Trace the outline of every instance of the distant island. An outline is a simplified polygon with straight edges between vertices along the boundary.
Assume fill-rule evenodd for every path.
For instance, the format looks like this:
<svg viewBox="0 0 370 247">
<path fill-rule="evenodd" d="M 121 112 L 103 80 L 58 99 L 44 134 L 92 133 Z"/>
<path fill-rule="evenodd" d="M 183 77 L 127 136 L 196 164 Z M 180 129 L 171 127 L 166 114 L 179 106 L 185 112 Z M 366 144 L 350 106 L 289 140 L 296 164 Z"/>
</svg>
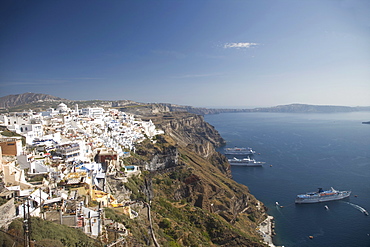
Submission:
<svg viewBox="0 0 370 247">
<path fill-rule="evenodd" d="M 203 115 L 212 114 L 224 113 L 247 112 L 265 112 L 288 113 L 330 113 L 349 112 L 370 111 L 370 106 L 366 107 L 361 107 L 359 106 L 355 107 L 343 106 L 321 105 L 294 104 L 287 105 L 282 105 L 271 107 L 260 108 L 248 109 L 219 109 L 199 108 L 187 106 L 182 106 L 172 105 L 168 107 L 178 111 L 180 110 L 187 111 L 191 113 L 199 114 Z"/>
<path fill-rule="evenodd" d="M 127 100 L 116 100 L 112 101 L 108 100 L 86 100 L 88 101 L 70 100 L 61 98 L 45 94 L 33 93 L 22 93 L 24 94 L 11 95 L 0 97 L 0 106 L 1 112 L 5 112 L 24 111 L 30 109 L 45 110 L 52 107 L 56 107 L 60 103 L 73 104 L 77 104 L 81 107 L 96 106 L 103 106 L 116 108 L 131 112 L 140 111 L 140 113 L 147 110 L 147 113 L 159 111 L 178 112 L 187 112 L 202 115 L 225 113 L 250 112 L 303 113 L 330 113 L 349 112 L 370 111 L 370 106 L 359 106 L 355 107 L 327 105 L 317 105 L 299 104 L 297 103 L 285 105 L 280 105 L 272 107 L 267 107 L 248 109 L 231 109 L 209 108 L 197 107 L 180 105 L 168 103 L 144 103 Z"/>
</svg>

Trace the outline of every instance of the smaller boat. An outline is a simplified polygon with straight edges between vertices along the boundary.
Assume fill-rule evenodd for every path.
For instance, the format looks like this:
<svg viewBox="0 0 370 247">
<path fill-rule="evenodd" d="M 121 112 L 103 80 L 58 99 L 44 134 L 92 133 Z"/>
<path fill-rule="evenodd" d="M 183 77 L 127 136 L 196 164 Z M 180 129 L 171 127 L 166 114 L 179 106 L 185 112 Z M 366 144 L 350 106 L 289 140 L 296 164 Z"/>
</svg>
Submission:
<svg viewBox="0 0 370 247">
<path fill-rule="evenodd" d="M 328 206 L 326 205 L 324 206 L 326 210 L 329 210 Z"/>
<path fill-rule="evenodd" d="M 249 157 L 241 159 L 235 157 L 232 159 L 228 159 L 230 165 L 239 166 L 257 167 L 261 167 L 265 162 L 255 161 L 257 160 L 252 159 Z"/>
<path fill-rule="evenodd" d="M 252 155 L 256 153 L 252 148 L 248 147 L 249 148 L 241 147 L 235 147 L 233 148 L 225 148 L 224 150 L 224 154 L 229 155 Z"/>
</svg>

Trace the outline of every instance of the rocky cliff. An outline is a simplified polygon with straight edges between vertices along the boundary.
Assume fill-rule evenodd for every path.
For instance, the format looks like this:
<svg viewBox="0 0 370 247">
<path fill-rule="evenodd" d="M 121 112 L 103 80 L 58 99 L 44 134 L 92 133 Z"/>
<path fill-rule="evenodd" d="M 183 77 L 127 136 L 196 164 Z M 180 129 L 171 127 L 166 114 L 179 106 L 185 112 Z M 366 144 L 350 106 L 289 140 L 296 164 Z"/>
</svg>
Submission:
<svg viewBox="0 0 370 247">
<path fill-rule="evenodd" d="M 215 150 L 215 146 L 223 145 L 224 141 L 215 129 L 203 120 L 202 116 L 186 113 L 163 113 L 149 116 L 157 126 L 165 131 L 165 135 L 159 136 L 153 141 L 148 140 L 137 146 L 136 153 L 129 158 L 125 160 L 126 164 L 138 165 L 149 170 L 140 177 L 131 179 L 125 184 L 116 184 L 117 191 L 132 190 L 131 199 L 150 203 L 153 228 L 157 240 L 161 246 L 264 246 L 256 230 L 259 223 L 266 218 L 265 207 L 251 194 L 246 186 L 237 183 L 231 179 L 230 168 L 226 158 Z M 139 244 L 149 243 L 151 238 L 145 230 L 149 223 L 145 216 L 130 222 L 132 234 L 128 242 Z"/>
<path fill-rule="evenodd" d="M 187 146 L 192 148 L 192 150 L 198 153 L 204 157 L 208 157 L 216 152 L 214 148 L 225 144 L 225 142 L 216 130 L 209 123 L 205 122 L 202 116 L 188 113 L 175 112 L 170 115 L 166 115 L 152 119 L 156 126 L 161 129 L 165 131 L 166 134 L 170 136 L 176 141 L 179 146 L 185 147 Z"/>
</svg>

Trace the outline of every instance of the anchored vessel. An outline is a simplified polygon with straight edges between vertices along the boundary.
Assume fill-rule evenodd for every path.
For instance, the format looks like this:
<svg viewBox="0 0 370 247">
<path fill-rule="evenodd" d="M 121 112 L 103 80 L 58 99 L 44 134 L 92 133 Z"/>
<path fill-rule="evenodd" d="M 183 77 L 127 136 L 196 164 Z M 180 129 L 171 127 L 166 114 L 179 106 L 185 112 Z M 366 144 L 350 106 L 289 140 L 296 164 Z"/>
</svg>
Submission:
<svg viewBox="0 0 370 247">
<path fill-rule="evenodd" d="M 225 151 L 224 153 L 228 155 L 251 155 L 255 154 L 255 151 L 252 150 L 252 148 L 239 147 L 236 147 L 232 148 L 225 148 L 224 151 Z"/>
<path fill-rule="evenodd" d="M 245 158 L 241 159 L 235 158 L 235 157 L 232 159 L 228 159 L 230 165 L 241 166 L 257 167 L 261 166 L 266 162 L 255 161 L 254 159 L 250 159 L 250 157 Z"/>
<path fill-rule="evenodd" d="M 321 188 L 319 188 L 317 192 L 311 192 L 304 194 L 300 194 L 296 196 L 295 203 L 301 204 L 299 203 L 315 203 L 329 201 L 338 200 L 349 197 L 351 193 L 351 191 L 338 191 L 334 189 L 331 186 L 331 189 L 326 191 L 325 191 Z"/>
</svg>

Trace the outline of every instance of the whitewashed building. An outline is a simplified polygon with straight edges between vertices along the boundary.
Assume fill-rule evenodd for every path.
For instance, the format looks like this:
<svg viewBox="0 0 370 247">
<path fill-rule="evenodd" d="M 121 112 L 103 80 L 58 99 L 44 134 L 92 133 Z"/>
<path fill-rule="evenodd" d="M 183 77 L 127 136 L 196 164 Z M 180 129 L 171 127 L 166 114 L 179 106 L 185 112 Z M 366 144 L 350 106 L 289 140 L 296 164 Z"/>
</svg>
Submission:
<svg viewBox="0 0 370 247">
<path fill-rule="evenodd" d="M 81 109 L 81 114 L 84 116 L 92 118 L 102 118 L 104 115 L 104 109 L 102 108 L 95 107 L 97 108 L 85 108 Z"/>
</svg>

